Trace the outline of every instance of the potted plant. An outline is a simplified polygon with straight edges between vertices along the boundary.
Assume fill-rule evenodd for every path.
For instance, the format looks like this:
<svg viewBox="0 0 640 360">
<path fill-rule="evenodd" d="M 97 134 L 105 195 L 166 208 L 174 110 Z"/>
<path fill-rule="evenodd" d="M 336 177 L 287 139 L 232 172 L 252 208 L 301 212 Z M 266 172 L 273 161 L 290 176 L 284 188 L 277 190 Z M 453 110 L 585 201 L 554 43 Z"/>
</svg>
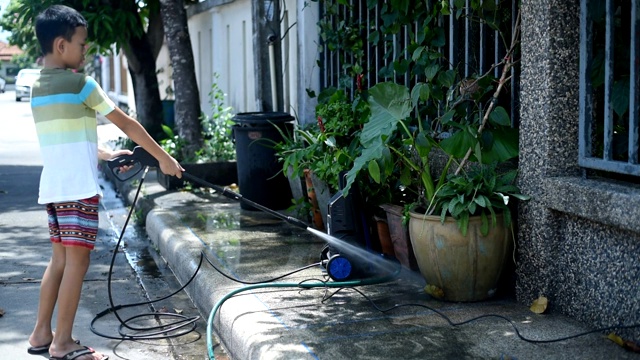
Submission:
<svg viewBox="0 0 640 360">
<path fill-rule="evenodd" d="M 160 145 L 170 154 L 180 161 L 182 165 L 188 173 L 212 183 L 222 185 L 228 185 L 237 182 L 237 165 L 235 160 L 236 154 L 231 134 L 232 120 L 233 115 L 231 107 L 223 106 L 224 94 L 214 81 L 209 97 L 212 106 L 210 115 L 202 114 L 201 118 L 203 145 L 192 157 L 185 156 L 183 150 L 186 144 L 185 140 L 175 134 L 169 126 L 163 125 L 163 129 L 168 138 L 160 141 Z M 175 189 L 187 185 L 185 181 L 157 172 L 158 181 L 165 189 Z"/>
<path fill-rule="evenodd" d="M 338 192 L 340 171 L 351 167 L 354 159 L 359 152 L 357 137 L 362 125 L 364 117 L 359 115 L 364 111 L 359 109 L 356 102 L 352 103 L 348 100 L 344 91 L 331 88 L 322 92 L 319 97 L 319 103 L 316 108 L 316 118 L 317 122 L 303 127 L 296 126 L 292 134 L 282 134 L 285 141 L 274 145 L 279 160 L 283 165 L 283 171 L 292 179 L 302 178 L 311 202 L 317 201 L 317 210 L 313 218 L 320 218 L 323 224 L 327 216 L 328 203 L 332 195 Z M 316 227 L 323 228 L 319 221 L 315 220 Z M 293 180 L 296 187 L 299 182 Z"/>
<path fill-rule="evenodd" d="M 434 296 L 454 301 L 474 301 L 493 296 L 512 237 L 510 209 L 507 205 L 509 198 L 527 199 L 513 183 L 515 172 L 508 170 L 509 160 L 518 156 L 517 131 L 511 127 L 510 117 L 505 109 L 497 104 L 514 62 L 513 57 L 517 44 L 520 17 L 518 17 L 512 41 L 503 61 L 484 73 L 465 78 L 454 68 L 446 66 L 438 49 L 426 46 L 415 49 L 413 59 L 425 67 L 426 80 L 410 88 L 390 82 L 380 83 L 369 89 L 370 117 L 364 126 L 359 138 L 363 149 L 348 174 L 346 191 L 363 169 L 376 183 L 384 183 L 395 173 L 399 172 L 399 184 L 407 195 L 404 203 L 409 221 L 410 238 L 420 270 L 429 285 L 425 289 Z M 497 79 L 492 76 L 497 66 L 503 67 L 501 77 Z M 448 233 L 435 228 L 447 225 Z M 481 258 L 489 252 L 496 257 Z M 435 224 L 425 222 L 435 218 Z M 489 235 L 496 235 L 496 239 L 488 239 Z M 486 275 L 487 279 L 478 278 Z"/>
</svg>

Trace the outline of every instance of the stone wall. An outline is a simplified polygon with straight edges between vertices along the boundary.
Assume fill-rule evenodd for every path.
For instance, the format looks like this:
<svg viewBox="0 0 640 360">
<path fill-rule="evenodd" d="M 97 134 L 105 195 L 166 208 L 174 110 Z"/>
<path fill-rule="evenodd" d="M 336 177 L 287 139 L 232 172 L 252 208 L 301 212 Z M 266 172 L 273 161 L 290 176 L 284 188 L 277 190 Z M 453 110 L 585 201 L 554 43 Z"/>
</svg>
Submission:
<svg viewBox="0 0 640 360">
<path fill-rule="evenodd" d="M 520 185 L 523 192 L 532 196 L 532 200 L 521 205 L 519 213 L 518 253 L 516 294 L 519 302 L 529 304 L 541 294 L 550 299 L 550 311 L 559 311 L 595 327 L 640 323 L 640 187 L 632 184 L 584 178 L 578 163 L 579 83 L 580 0 L 523 0 L 520 150 Z M 640 329 L 616 331 L 630 340 L 640 341 Z"/>
</svg>

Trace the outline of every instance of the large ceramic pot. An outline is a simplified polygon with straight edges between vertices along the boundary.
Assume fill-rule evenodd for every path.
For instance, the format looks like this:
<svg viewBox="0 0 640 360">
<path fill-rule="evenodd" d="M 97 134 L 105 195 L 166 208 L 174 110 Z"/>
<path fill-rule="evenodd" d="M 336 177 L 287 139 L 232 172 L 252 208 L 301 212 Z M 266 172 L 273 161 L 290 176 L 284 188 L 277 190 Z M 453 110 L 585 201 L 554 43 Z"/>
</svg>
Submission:
<svg viewBox="0 0 640 360">
<path fill-rule="evenodd" d="M 484 300 L 494 295 L 506 260 L 511 250 L 512 238 L 512 230 L 504 226 L 502 215 L 498 215 L 497 226 L 491 229 L 487 237 L 481 234 L 481 220 L 479 216 L 470 218 L 467 235 L 463 236 L 453 218 L 448 218 L 442 224 L 439 216 L 430 216 L 410 211 L 409 233 L 415 256 L 421 273 L 429 285 L 434 286 L 441 298 L 445 300 L 463 302 Z"/>
</svg>

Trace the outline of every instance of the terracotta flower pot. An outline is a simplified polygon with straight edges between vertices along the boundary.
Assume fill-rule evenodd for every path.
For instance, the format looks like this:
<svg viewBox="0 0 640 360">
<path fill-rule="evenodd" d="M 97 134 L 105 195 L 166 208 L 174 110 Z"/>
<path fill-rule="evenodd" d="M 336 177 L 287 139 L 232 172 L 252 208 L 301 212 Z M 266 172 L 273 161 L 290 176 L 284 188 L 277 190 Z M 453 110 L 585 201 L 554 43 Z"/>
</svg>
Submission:
<svg viewBox="0 0 640 360">
<path fill-rule="evenodd" d="M 512 230 L 504 226 L 502 215 L 498 215 L 497 226 L 490 229 L 488 236 L 481 235 L 481 216 L 470 217 L 467 236 L 463 236 L 453 218 L 448 218 L 442 224 L 439 216 L 429 216 L 411 211 L 409 227 L 410 237 L 420 271 L 428 283 L 444 300 L 465 302 L 470 301 L 480 301 L 491 297 L 496 293 L 497 287 L 505 262 L 509 255 L 512 243 Z"/>
<path fill-rule="evenodd" d="M 386 213 L 390 237 L 393 244 L 394 253 L 397 260 L 405 267 L 412 270 L 418 270 L 418 268 L 411 242 L 407 226 L 402 223 L 403 213 L 402 215 L 403 209 L 401 206 L 390 204 L 384 204 L 379 206 L 384 209 Z"/>
</svg>

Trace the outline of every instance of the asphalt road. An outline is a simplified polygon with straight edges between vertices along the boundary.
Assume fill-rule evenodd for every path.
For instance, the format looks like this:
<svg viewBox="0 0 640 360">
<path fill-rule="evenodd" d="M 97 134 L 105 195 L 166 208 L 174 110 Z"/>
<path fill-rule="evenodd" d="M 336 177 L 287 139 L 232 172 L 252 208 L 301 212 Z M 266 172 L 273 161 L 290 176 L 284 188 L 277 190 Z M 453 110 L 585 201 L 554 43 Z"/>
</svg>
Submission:
<svg viewBox="0 0 640 360">
<path fill-rule="evenodd" d="M 46 216 L 43 205 L 37 205 L 37 192 L 41 166 L 40 153 L 28 101 L 16 102 L 13 90 L 0 95 L 0 358 L 16 360 L 41 358 L 27 354 L 28 338 L 35 321 L 40 280 L 50 257 L 51 248 L 48 238 Z M 105 195 L 101 204 L 99 238 L 85 282 L 73 336 L 84 344 L 109 355 L 111 359 L 205 359 L 204 321 L 199 321 L 197 330 L 180 337 L 167 340 L 126 341 L 101 337 L 90 331 L 90 323 L 96 314 L 110 307 L 107 294 L 107 277 L 115 245 L 126 216 L 127 210 L 109 183 L 103 181 Z M 145 231 L 134 224 L 125 233 L 124 242 L 116 258 L 112 278 L 112 291 L 115 304 L 136 303 L 165 296 L 179 287 L 173 276 L 149 246 Z M 162 302 L 123 310 L 119 313 L 123 319 L 135 314 L 158 311 L 179 312 L 190 316 L 199 314 L 186 296 L 182 293 Z M 119 321 L 112 313 L 95 322 L 99 332 L 118 337 Z M 152 317 L 148 322 L 156 322 Z"/>
</svg>

